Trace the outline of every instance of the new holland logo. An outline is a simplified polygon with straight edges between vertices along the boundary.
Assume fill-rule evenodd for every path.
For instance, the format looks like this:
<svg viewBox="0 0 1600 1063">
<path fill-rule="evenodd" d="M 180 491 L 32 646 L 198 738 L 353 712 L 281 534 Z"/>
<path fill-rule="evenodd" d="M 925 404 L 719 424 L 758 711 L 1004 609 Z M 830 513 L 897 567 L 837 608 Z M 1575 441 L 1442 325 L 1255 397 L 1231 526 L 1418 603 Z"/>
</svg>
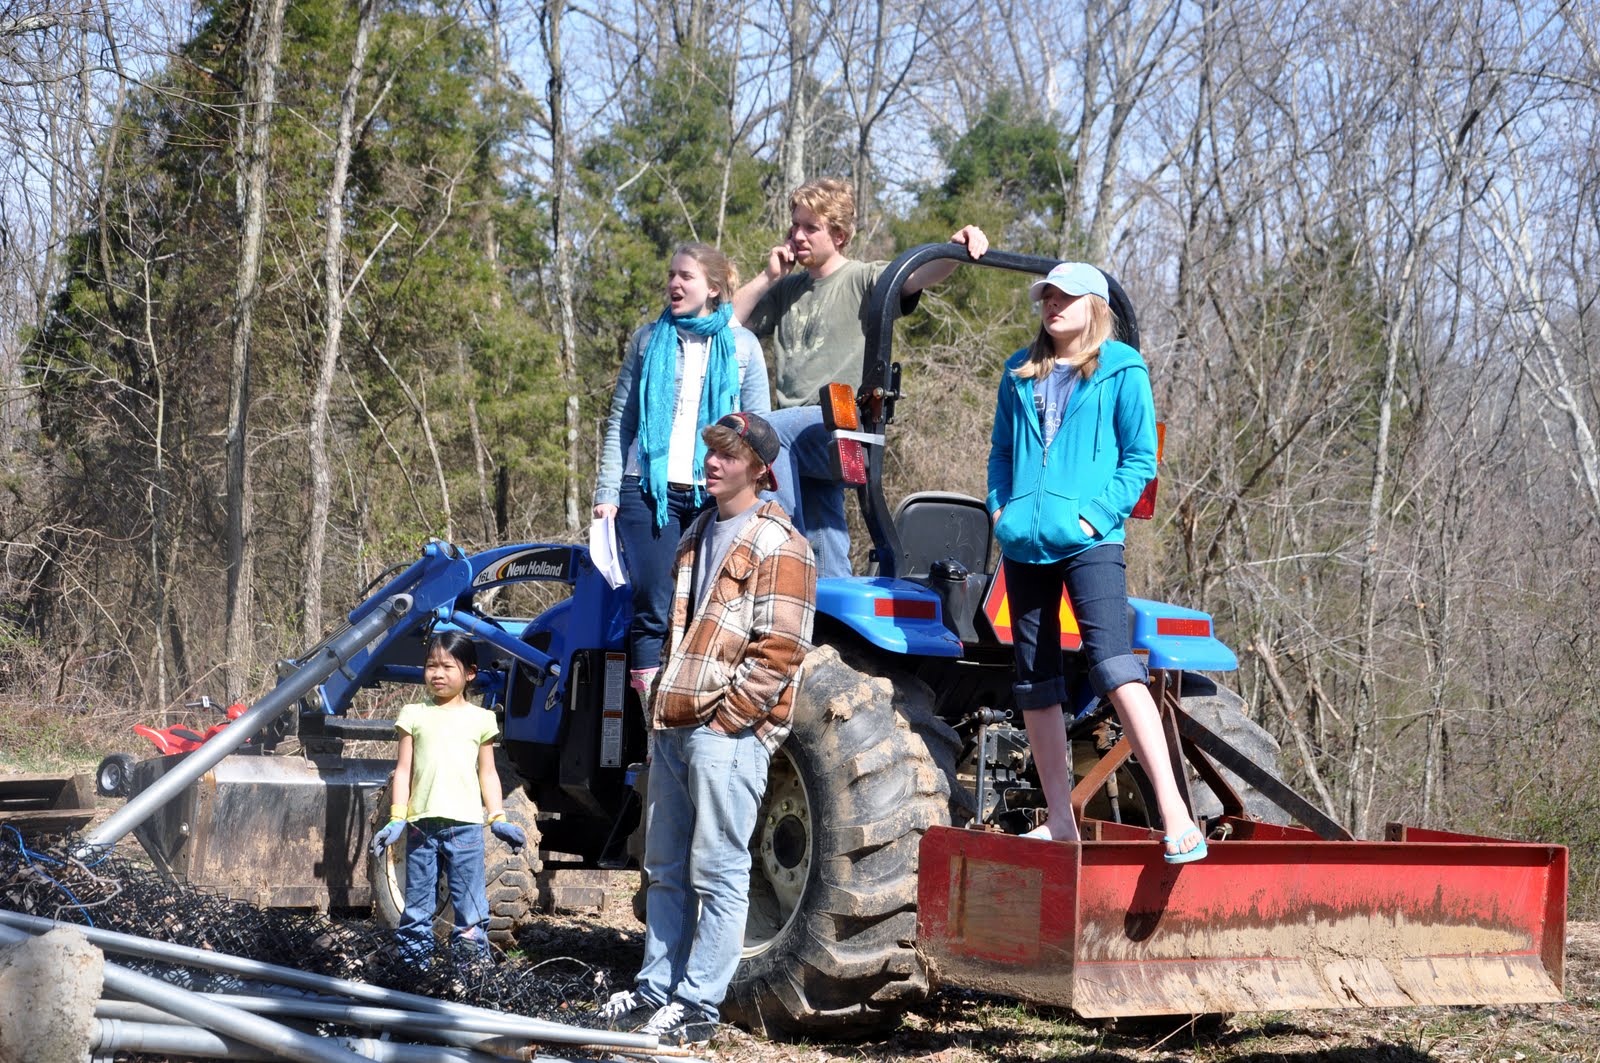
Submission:
<svg viewBox="0 0 1600 1063">
<path fill-rule="evenodd" d="M 480 573 L 473 581 L 474 587 L 509 580 L 547 579 L 564 580 L 569 576 L 570 552 L 566 550 L 550 550 L 528 551 L 511 555 L 496 565 Z"/>
</svg>

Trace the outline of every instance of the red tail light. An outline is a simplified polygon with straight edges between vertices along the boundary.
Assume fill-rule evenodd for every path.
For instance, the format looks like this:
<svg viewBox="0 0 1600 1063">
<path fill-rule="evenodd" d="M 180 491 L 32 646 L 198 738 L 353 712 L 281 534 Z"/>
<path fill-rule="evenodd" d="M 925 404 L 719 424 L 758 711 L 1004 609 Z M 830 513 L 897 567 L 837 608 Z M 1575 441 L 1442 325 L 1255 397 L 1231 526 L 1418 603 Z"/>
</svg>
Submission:
<svg viewBox="0 0 1600 1063">
<path fill-rule="evenodd" d="M 820 397 L 825 428 L 830 432 L 858 433 L 861 423 L 854 390 L 846 383 L 830 383 L 821 390 Z M 840 481 L 847 485 L 862 486 L 867 483 L 866 453 L 860 439 L 836 439 L 834 443 L 835 474 Z"/>
<path fill-rule="evenodd" d="M 836 474 L 843 483 L 856 486 L 866 485 L 867 481 L 866 455 L 862 443 L 856 440 L 835 440 L 835 459 L 837 466 Z"/>
<path fill-rule="evenodd" d="M 1156 618 L 1156 631 L 1159 636 L 1208 637 L 1212 634 L 1210 621 L 1206 619 L 1178 618 Z"/>
<path fill-rule="evenodd" d="M 874 601 L 874 615 L 879 616 L 931 620 L 936 619 L 937 613 L 936 605 L 933 601 L 912 599 L 892 598 L 879 598 Z"/>
<path fill-rule="evenodd" d="M 1130 513 L 1130 518 L 1148 520 L 1153 518 L 1155 511 L 1155 504 L 1159 480 L 1158 476 L 1149 481 Z M 1164 439 L 1165 429 L 1164 422 L 1158 422 L 1156 426 L 1158 439 L 1157 460 L 1158 466 L 1164 447 Z"/>
</svg>

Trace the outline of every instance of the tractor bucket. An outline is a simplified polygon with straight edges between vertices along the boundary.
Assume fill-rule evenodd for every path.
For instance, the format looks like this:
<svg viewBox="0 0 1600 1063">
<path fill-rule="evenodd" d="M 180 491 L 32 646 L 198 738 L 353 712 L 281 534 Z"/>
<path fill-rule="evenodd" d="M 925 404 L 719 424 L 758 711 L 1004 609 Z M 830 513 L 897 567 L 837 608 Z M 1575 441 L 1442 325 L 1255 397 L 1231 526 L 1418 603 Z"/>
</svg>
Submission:
<svg viewBox="0 0 1600 1063">
<path fill-rule="evenodd" d="M 288 756 L 232 755 L 223 758 L 134 829 L 140 843 L 162 870 L 194 886 L 262 906 L 300 907 L 361 906 L 370 903 L 365 852 L 379 790 L 387 784 L 394 761 Z M 142 761 L 132 773 L 135 795 L 181 764 L 187 754 Z"/>
<path fill-rule="evenodd" d="M 1086 1018 L 1328 1008 L 1533 1003 L 1562 999 L 1567 857 L 1565 848 L 1392 827 L 1386 842 L 1328 841 L 1306 830 L 1229 820 L 1230 839 L 1212 842 L 1206 859 L 1181 866 L 1167 865 L 1154 835 L 1144 829 L 1089 822 L 1085 830 L 1106 840 L 1059 844 L 963 829 L 932 827 L 921 842 L 918 948 L 939 981 L 1071 1008 Z"/>
</svg>

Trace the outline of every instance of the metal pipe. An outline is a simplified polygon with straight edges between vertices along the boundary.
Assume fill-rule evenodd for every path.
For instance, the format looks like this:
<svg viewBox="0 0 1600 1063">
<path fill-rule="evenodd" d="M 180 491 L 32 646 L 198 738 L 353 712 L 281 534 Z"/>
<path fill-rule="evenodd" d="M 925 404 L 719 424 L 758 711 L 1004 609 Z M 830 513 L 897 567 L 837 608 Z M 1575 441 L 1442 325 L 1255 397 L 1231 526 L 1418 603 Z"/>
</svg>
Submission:
<svg viewBox="0 0 1600 1063">
<path fill-rule="evenodd" d="M 450 622 L 459 626 L 524 663 L 538 674 L 538 681 L 542 682 L 546 675 L 560 675 L 561 665 L 556 659 L 529 643 L 513 637 L 504 630 L 465 610 L 457 609 L 452 611 L 449 617 Z"/>
<path fill-rule="evenodd" d="M 107 962 L 103 968 L 103 984 L 106 990 L 175 1014 L 202 1016 L 210 1028 L 271 1052 L 277 1057 L 320 1063 L 364 1063 L 363 1057 L 315 1037 L 241 1010 L 206 1000 L 196 993 Z M 29 940 L 28 934 L 8 926 L 0 926 L 0 945 L 19 944 Z"/>
<path fill-rule="evenodd" d="M 89 835 L 74 855 L 81 859 L 114 844 L 305 695 L 390 626 L 393 617 L 406 615 L 414 601 L 410 594 L 397 594 L 325 645 L 315 657 L 302 664 L 232 724 L 188 755 L 177 765 L 131 799 Z"/>
<path fill-rule="evenodd" d="M 79 926 L 0 909 L 0 925 L 39 934 L 59 926 L 71 926 L 95 945 L 110 952 L 264 980 L 381 1005 L 397 1007 L 441 1017 L 470 1019 L 493 1018 L 507 1024 L 496 1031 L 552 1044 L 585 1045 L 649 1052 L 661 1047 L 655 1036 L 588 1029 L 501 1013 L 495 1011 L 289 968 L 236 956 L 91 927 Z"/>
<path fill-rule="evenodd" d="M 410 1010 L 282 997 L 213 994 L 209 998 L 256 1014 L 305 1018 L 368 1028 L 405 1029 L 442 1033 L 452 1031 L 481 1035 L 518 1035 L 522 1018 L 486 1011 L 480 1016 L 459 1016 L 442 1023 L 439 1015 Z"/>
<path fill-rule="evenodd" d="M 192 1014 L 206 1028 L 258 1047 L 283 1058 L 321 1063 L 357 1063 L 362 1057 L 322 1038 L 296 1030 L 266 1018 L 210 1001 L 188 990 L 108 962 L 104 967 L 104 986 L 108 990 L 176 1014 Z"/>
<path fill-rule="evenodd" d="M 121 1052 L 167 1055 L 176 1054 L 192 1058 L 263 1061 L 282 1058 L 246 1042 L 192 1026 L 137 1022 L 104 1017 L 98 1023 L 93 1049 L 102 1053 Z M 462 1061 L 466 1063 L 502 1063 L 509 1057 L 466 1049 L 395 1042 L 363 1037 L 318 1039 L 352 1053 L 358 1060 L 382 1063 L 435 1063 L 439 1061 Z M 541 1055 L 532 1058 L 543 1063 L 570 1063 Z"/>
<path fill-rule="evenodd" d="M 487 1011 L 481 1017 L 461 1016 L 441 1021 L 440 1016 L 413 1011 L 315 1000 L 290 996 L 248 996 L 224 994 L 207 994 L 208 998 L 255 1014 L 300 1018 L 366 1028 L 412 1031 L 465 1047 L 475 1047 L 487 1039 L 528 1038 L 519 1028 L 523 1019 Z M 620 1050 L 606 1042 L 611 1035 L 606 1031 L 593 1030 L 600 1041 L 571 1042 L 568 1047 L 595 1047 L 614 1052 Z M 683 1051 L 657 1046 L 643 1051 L 658 1055 L 686 1055 Z"/>
<path fill-rule="evenodd" d="M 525 1049 L 529 1043 L 526 1037 L 444 1028 L 436 1017 L 393 1009 L 352 1006 L 329 1000 L 292 995 L 258 997 L 202 993 L 207 999 L 231 1005 L 255 1014 L 289 1015 L 349 1026 L 377 1026 L 389 1031 L 413 1030 L 443 1044 L 493 1054 L 504 1054 L 513 1048 Z M 135 1023 L 194 1025 L 192 1021 L 143 1004 L 130 1001 L 102 999 L 95 1007 L 95 1017 Z M 697 1063 L 686 1049 L 659 1047 L 639 1053 L 655 1058 L 682 1058 L 687 1063 Z M 630 1051 L 607 1047 L 606 1051 L 614 1053 Z"/>
<path fill-rule="evenodd" d="M 124 1022 L 192 1026 L 201 1025 L 183 1016 L 174 1015 L 156 1008 L 133 1001 L 102 998 L 94 1008 L 95 1018 L 120 1020 Z M 408 1021 L 386 1024 L 385 1029 L 413 1028 L 428 1034 L 426 1039 L 463 1048 L 473 1048 L 496 1042 L 496 1036 L 442 1029 L 421 1013 L 401 1012 L 387 1012 L 391 1014 L 407 1016 Z M 201 994 L 209 1000 L 229 1004 L 254 1014 L 267 1014 L 274 1010 L 255 1005 L 271 998 L 233 997 L 222 994 Z M 311 1017 L 311 1009 L 283 1008 L 277 1014 Z M 352 1026 L 367 1026 L 353 1017 L 333 1016 L 329 1020 Z M 389 1009 L 362 1009 L 384 1013 Z M 324 1006 L 340 1007 L 323 1001 Z"/>
<path fill-rule="evenodd" d="M 196 1025 L 192 1020 L 149 1005 L 129 1000 L 102 998 L 96 1004 L 94 1011 L 95 1017 L 99 1019 L 113 1019 L 126 1022 L 165 1025 Z"/>
</svg>

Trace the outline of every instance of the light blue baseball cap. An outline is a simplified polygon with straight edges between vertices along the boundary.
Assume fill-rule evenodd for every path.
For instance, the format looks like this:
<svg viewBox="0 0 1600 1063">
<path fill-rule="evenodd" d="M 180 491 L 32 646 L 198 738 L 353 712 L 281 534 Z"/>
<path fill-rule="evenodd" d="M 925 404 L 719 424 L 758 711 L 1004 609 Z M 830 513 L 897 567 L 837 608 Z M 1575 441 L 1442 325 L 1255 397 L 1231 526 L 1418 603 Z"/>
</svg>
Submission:
<svg viewBox="0 0 1600 1063">
<path fill-rule="evenodd" d="M 1032 283 L 1029 289 L 1030 299 L 1036 302 L 1041 299 L 1046 286 L 1052 286 L 1069 295 L 1093 294 L 1109 302 L 1108 284 L 1105 275 L 1094 266 L 1080 262 L 1062 262 L 1053 267 L 1045 277 Z"/>
</svg>

